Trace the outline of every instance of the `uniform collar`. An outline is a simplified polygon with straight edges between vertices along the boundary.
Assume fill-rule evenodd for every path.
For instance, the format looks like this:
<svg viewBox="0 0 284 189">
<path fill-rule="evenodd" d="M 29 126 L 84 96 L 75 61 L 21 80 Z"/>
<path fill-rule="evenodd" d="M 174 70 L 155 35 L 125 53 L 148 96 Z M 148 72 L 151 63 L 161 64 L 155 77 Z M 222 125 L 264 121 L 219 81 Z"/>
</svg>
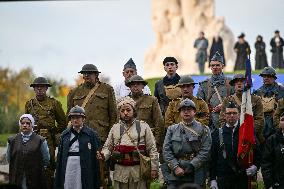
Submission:
<svg viewBox="0 0 284 189">
<path fill-rule="evenodd" d="M 228 128 L 233 130 L 233 133 L 235 131 L 239 124 L 239 121 L 238 121 L 233 125 L 235 126 L 231 126 L 226 123 L 225 126 Z"/>
</svg>

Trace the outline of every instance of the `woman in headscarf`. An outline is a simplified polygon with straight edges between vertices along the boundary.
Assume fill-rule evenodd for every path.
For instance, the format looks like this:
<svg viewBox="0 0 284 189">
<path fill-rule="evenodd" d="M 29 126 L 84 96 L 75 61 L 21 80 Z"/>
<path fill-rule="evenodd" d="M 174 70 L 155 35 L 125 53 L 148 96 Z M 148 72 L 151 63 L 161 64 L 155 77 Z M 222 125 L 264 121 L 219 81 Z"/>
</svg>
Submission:
<svg viewBox="0 0 284 189">
<path fill-rule="evenodd" d="M 15 136 L 8 139 L 7 150 L 6 156 L 9 163 L 9 183 L 14 184 L 23 189 L 46 189 L 46 180 L 44 177 L 44 169 L 48 166 L 50 158 L 49 151 L 46 140 L 42 136 L 38 135 L 33 132 L 34 122 L 34 118 L 29 114 L 24 114 L 20 117 L 19 122 L 20 132 Z"/>
</svg>

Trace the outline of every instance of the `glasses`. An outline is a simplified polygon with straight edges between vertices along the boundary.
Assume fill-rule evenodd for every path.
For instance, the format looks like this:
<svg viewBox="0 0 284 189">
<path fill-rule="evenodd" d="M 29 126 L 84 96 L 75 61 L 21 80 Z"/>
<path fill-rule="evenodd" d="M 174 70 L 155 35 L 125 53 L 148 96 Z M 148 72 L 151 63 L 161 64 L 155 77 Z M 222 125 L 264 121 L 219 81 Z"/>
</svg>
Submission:
<svg viewBox="0 0 284 189">
<path fill-rule="evenodd" d="M 175 66 L 175 63 L 165 63 L 165 66 Z"/>
<path fill-rule="evenodd" d="M 237 115 L 239 113 L 237 112 L 227 112 L 224 114 L 229 115 Z"/>
</svg>

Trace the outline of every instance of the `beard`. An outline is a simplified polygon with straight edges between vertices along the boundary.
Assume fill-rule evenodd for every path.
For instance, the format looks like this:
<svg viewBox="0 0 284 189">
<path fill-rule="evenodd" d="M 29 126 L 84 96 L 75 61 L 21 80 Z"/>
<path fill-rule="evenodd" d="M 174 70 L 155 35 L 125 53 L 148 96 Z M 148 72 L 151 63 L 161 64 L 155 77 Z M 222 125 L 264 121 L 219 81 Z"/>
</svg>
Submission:
<svg viewBox="0 0 284 189">
<path fill-rule="evenodd" d="M 134 118 L 135 117 L 121 117 L 121 121 L 124 123 L 128 124 L 133 122 Z"/>
</svg>

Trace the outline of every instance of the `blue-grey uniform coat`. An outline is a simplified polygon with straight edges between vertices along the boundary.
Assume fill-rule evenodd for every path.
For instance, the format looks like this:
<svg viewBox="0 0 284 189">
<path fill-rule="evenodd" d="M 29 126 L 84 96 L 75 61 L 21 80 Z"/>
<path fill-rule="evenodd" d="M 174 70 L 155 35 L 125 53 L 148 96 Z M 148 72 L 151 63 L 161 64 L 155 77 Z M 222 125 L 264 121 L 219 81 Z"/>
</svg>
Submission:
<svg viewBox="0 0 284 189">
<path fill-rule="evenodd" d="M 205 182 L 205 175 L 204 166 L 208 159 L 212 141 L 209 128 L 206 126 L 201 125 L 201 123 L 195 120 L 189 125 L 185 125 L 182 123 L 175 124 L 171 126 L 167 129 L 167 133 L 165 139 L 163 149 L 163 155 L 165 162 L 163 166 L 163 173 L 166 181 L 170 183 L 172 181 L 179 181 L 185 183 L 191 180 L 192 175 L 187 175 L 180 177 L 174 176 L 174 169 L 178 166 L 184 169 L 188 166 L 194 166 L 194 182 L 201 185 Z M 194 152 L 194 157 L 190 160 L 184 160 L 178 159 L 186 154 L 190 154 Z M 190 131 L 194 129 L 194 132 Z"/>
</svg>

